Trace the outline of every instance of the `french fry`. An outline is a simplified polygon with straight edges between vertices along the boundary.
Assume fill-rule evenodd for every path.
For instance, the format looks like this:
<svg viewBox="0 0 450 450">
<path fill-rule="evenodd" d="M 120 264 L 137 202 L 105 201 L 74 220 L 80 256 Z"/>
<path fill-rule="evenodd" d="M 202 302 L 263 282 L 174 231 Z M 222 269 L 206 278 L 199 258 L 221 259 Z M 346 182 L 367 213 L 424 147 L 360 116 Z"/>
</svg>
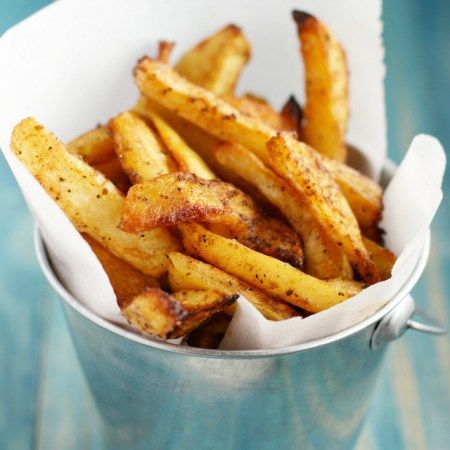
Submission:
<svg viewBox="0 0 450 450">
<path fill-rule="evenodd" d="M 121 192 L 126 193 L 131 185 L 130 181 L 128 177 L 124 171 L 116 154 L 114 153 L 112 157 L 108 160 L 104 162 L 100 163 L 90 164 L 92 167 L 100 172 L 118 188 Z"/>
<path fill-rule="evenodd" d="M 114 156 L 114 144 L 112 138 L 105 127 L 99 126 L 81 135 L 67 144 L 67 150 L 71 153 L 81 156 L 89 165 L 101 164 L 109 160 Z"/>
<path fill-rule="evenodd" d="M 298 131 L 298 124 L 289 116 L 287 114 L 283 115 L 274 110 L 267 101 L 252 94 L 247 94 L 241 97 L 229 96 L 225 98 L 229 103 L 231 105 L 238 109 L 241 113 L 259 120 L 266 125 L 277 131 Z"/>
<path fill-rule="evenodd" d="M 213 289 L 228 295 L 232 295 L 238 293 L 243 295 L 251 303 L 269 320 L 283 320 L 300 315 L 285 302 L 275 299 L 261 291 L 261 290 L 209 264 L 202 262 L 191 257 L 178 252 L 168 253 L 170 262 L 169 271 L 169 282 L 172 289 L 176 291 L 185 289 L 204 290 Z"/>
<path fill-rule="evenodd" d="M 174 168 L 173 163 L 164 152 L 154 133 L 143 120 L 129 112 L 125 112 L 111 119 L 108 126 L 111 131 L 113 136 L 115 149 L 124 170 L 127 174 L 133 184 L 156 177 L 169 172 Z"/>
<path fill-rule="evenodd" d="M 227 329 L 231 319 L 227 314 L 221 313 L 217 313 L 212 316 L 211 319 L 201 325 L 190 333 L 187 339 L 188 345 L 199 348 L 214 349 L 218 347 Z"/>
<path fill-rule="evenodd" d="M 356 170 L 346 165 L 330 159 L 322 158 L 322 162 L 339 186 L 342 192 L 346 198 L 360 226 L 364 230 L 368 230 L 376 226 L 381 218 L 382 208 L 382 189 L 376 182 L 365 176 Z"/>
<path fill-rule="evenodd" d="M 295 10 L 293 16 L 297 26 L 305 70 L 305 80 L 306 102 L 304 110 L 303 138 L 307 144 L 326 156 L 342 162 L 346 160 L 347 150 L 345 143 L 345 136 L 349 114 L 348 89 L 348 72 L 345 55 L 341 46 L 327 27 L 313 16 L 307 13 Z"/>
<path fill-rule="evenodd" d="M 345 198 L 334 180 L 317 157 L 315 152 L 307 145 L 298 141 L 287 134 L 281 134 L 269 141 L 267 145 L 272 168 L 294 188 L 301 198 L 304 205 L 330 239 L 340 246 L 351 264 L 357 271 L 363 280 L 371 284 L 379 281 L 379 275 L 369 253 L 363 244 L 358 224 Z"/>
<path fill-rule="evenodd" d="M 392 268 L 396 260 L 396 256 L 389 250 L 376 243 L 372 240 L 364 236 L 363 235 L 363 240 L 364 244 L 367 249 L 371 254 L 375 265 L 377 269 L 380 274 L 382 280 L 385 280 L 391 277 Z"/>
<path fill-rule="evenodd" d="M 88 243 L 100 262 L 108 277 L 112 287 L 116 295 L 119 307 L 122 308 L 126 307 L 134 297 L 144 292 L 147 287 L 159 287 L 158 283 L 156 279 L 139 271 L 125 261 L 112 254 L 108 249 L 86 234 L 82 234 L 84 238 Z"/>
<path fill-rule="evenodd" d="M 247 63 L 250 57 L 250 45 L 240 28 L 234 25 L 228 25 L 211 36 L 201 42 L 183 56 L 175 67 L 178 72 L 192 82 L 209 90 L 219 95 L 229 95 L 233 93 L 242 70 Z"/>
<path fill-rule="evenodd" d="M 291 228 L 275 218 L 266 217 L 257 207 L 252 198 L 230 184 L 217 180 L 205 180 L 188 173 L 179 172 L 161 176 L 146 183 L 135 185 L 129 190 L 123 210 L 121 228 L 126 231 L 136 233 L 160 227 L 175 225 L 182 222 L 197 221 L 222 224 L 227 235 L 235 237 L 241 243 L 269 255 L 288 262 L 297 267 L 303 267 L 303 253 L 300 240 Z"/>
<path fill-rule="evenodd" d="M 199 87 L 191 84 L 168 67 L 157 61 L 153 61 L 148 58 L 142 58 L 135 69 L 135 80 L 142 93 L 162 105 L 171 112 L 177 114 L 221 140 L 230 141 L 244 146 L 257 155 L 266 165 L 270 166 L 271 162 L 268 156 L 266 145 L 267 141 L 276 135 L 276 131 L 264 124 L 259 120 L 245 115 L 222 99 Z M 316 158 L 325 164 L 345 194 L 350 196 L 349 200 L 353 207 L 354 211 L 362 221 L 362 226 L 366 227 L 374 217 L 378 217 L 381 211 L 380 196 L 380 190 L 374 182 L 363 176 L 341 163 L 331 162 L 317 154 Z M 206 159 L 205 154 L 217 146 L 218 142 L 210 139 L 208 145 L 204 146 L 201 155 Z M 193 144 L 193 148 L 200 149 L 202 138 L 206 133 L 201 133 L 197 138 L 198 148 Z M 217 169 L 207 160 L 208 164 L 220 175 Z"/>
<path fill-rule="evenodd" d="M 12 150 L 66 214 L 79 231 L 87 234 L 104 245 L 114 254 L 144 273 L 157 277 L 165 272 L 167 264 L 166 252 L 178 249 L 178 243 L 167 230 L 159 229 L 137 235 L 126 233 L 118 228 L 124 201 L 124 197 L 117 188 L 100 173 L 76 156 L 68 152 L 63 144 L 52 134 L 32 118 L 27 118 L 18 124 L 12 134 L 11 146 Z"/>
<path fill-rule="evenodd" d="M 188 317 L 188 313 L 184 310 L 182 306 L 174 297 L 158 288 L 148 288 L 142 293 L 136 296 L 122 309 L 122 313 L 129 323 L 145 333 L 153 334 L 158 336 L 164 338 L 182 324 L 184 320 Z"/>
<path fill-rule="evenodd" d="M 179 226 L 182 235 L 182 243 L 189 253 L 200 257 L 211 264 L 263 290 L 267 293 L 310 312 L 317 312 L 328 308 L 358 293 L 362 288 L 359 283 L 348 280 L 336 280 L 328 281 L 320 280 L 304 273 L 288 264 L 250 249 L 232 239 L 228 239 L 215 234 L 196 224 L 183 224 Z"/>
<path fill-rule="evenodd" d="M 214 174 L 201 157 L 190 147 L 186 143 L 176 131 L 165 121 L 152 110 L 147 110 L 147 114 L 150 118 L 162 141 L 173 159 L 177 164 L 180 171 L 192 173 L 201 178 L 208 179 L 214 179 L 216 178 Z"/>
<path fill-rule="evenodd" d="M 290 129 L 297 132 L 299 138 L 301 141 L 303 136 L 302 127 L 303 111 L 295 96 L 291 95 L 286 102 L 282 108 L 280 114 L 283 118 L 285 122 L 290 123 Z"/>
<path fill-rule="evenodd" d="M 159 41 L 158 46 L 158 55 L 157 59 L 162 62 L 166 64 L 170 63 L 169 62 L 169 59 L 175 45 L 175 43 L 174 42 L 164 41 Z"/>
<path fill-rule="evenodd" d="M 233 172 L 258 189 L 260 193 L 266 197 L 268 201 L 278 208 L 288 220 L 294 229 L 302 238 L 305 257 L 305 272 L 320 279 L 345 278 L 351 279 L 353 274 L 347 259 L 340 248 L 335 243 L 329 239 L 304 205 L 302 200 L 285 180 L 280 177 L 262 163 L 255 155 L 245 148 L 236 144 L 225 143 L 216 147 L 216 159 L 222 164 L 224 168 Z"/>
<path fill-rule="evenodd" d="M 226 309 L 233 305 L 239 295 L 227 295 L 215 290 L 182 290 L 171 294 L 182 306 L 187 316 L 169 335 L 169 337 L 175 339 L 186 335 L 199 326 L 213 315 Z"/>
</svg>

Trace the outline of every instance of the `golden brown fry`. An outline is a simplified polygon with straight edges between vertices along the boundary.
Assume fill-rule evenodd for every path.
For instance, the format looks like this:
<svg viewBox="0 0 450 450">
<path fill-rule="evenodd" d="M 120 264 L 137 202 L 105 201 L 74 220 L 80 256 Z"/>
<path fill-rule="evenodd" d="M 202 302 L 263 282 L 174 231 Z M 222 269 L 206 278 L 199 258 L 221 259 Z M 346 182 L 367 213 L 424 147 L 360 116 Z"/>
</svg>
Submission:
<svg viewBox="0 0 450 450">
<path fill-rule="evenodd" d="M 103 163 L 107 161 L 114 156 L 114 143 L 106 128 L 102 126 L 99 126 L 87 132 L 78 137 L 67 144 L 67 150 L 71 153 L 81 156 L 88 164 L 93 165 Z"/>
<path fill-rule="evenodd" d="M 361 233 L 353 213 L 338 186 L 311 148 L 286 134 L 281 134 L 270 140 L 267 145 L 272 168 L 290 184 L 296 191 L 302 199 L 304 205 L 330 239 L 340 246 L 351 264 L 357 271 L 363 280 L 371 284 L 379 281 L 379 275 L 369 253 L 362 242 Z"/>
<path fill-rule="evenodd" d="M 240 28 L 234 25 L 229 25 L 202 41 L 184 55 L 177 64 L 175 68 L 179 73 L 194 83 L 220 95 L 228 95 L 233 93 L 242 70 L 247 63 L 250 57 L 250 45 Z"/>
<path fill-rule="evenodd" d="M 251 94 L 247 94 L 241 97 L 229 96 L 225 99 L 233 106 L 238 109 L 241 113 L 259 120 L 266 125 L 277 131 L 298 131 L 298 124 L 291 119 L 288 115 L 282 115 L 273 109 L 267 101 Z"/>
<path fill-rule="evenodd" d="M 208 179 L 214 179 L 216 178 L 214 174 L 201 157 L 190 147 L 186 143 L 176 131 L 165 121 L 152 110 L 147 110 L 147 114 L 151 119 L 151 120 L 166 148 L 170 155 L 177 164 L 180 171 L 192 173 L 201 178 Z"/>
<path fill-rule="evenodd" d="M 306 143 L 327 157 L 341 161 L 346 161 L 347 149 L 345 143 L 345 136 L 349 114 L 348 89 L 348 71 L 344 51 L 327 27 L 312 15 L 299 11 L 293 11 L 293 17 L 297 25 L 305 71 L 305 81 L 306 101 L 304 112 L 303 137 Z"/>
<path fill-rule="evenodd" d="M 303 254 L 300 240 L 291 228 L 278 220 L 264 215 L 250 197 L 232 185 L 218 180 L 205 180 L 188 173 L 179 172 L 161 176 L 149 182 L 136 185 L 129 190 L 123 211 L 121 226 L 125 231 L 138 232 L 160 227 L 176 225 L 183 222 L 196 221 L 223 224 L 226 228 L 220 227 L 229 236 L 234 237 L 249 247 L 288 262 L 297 267 L 303 267 Z"/>
<path fill-rule="evenodd" d="M 201 325 L 190 333 L 187 339 L 188 345 L 199 348 L 214 349 L 218 347 L 226 331 L 231 320 L 230 316 L 224 313 L 216 313 L 207 322 Z"/>
<path fill-rule="evenodd" d="M 295 96 L 291 95 L 286 102 L 282 108 L 280 114 L 283 118 L 283 120 L 289 124 L 289 128 L 293 131 L 296 131 L 300 140 L 302 140 L 303 135 L 302 131 L 302 127 L 303 111 Z"/>
<path fill-rule="evenodd" d="M 124 171 L 116 154 L 114 153 L 112 157 L 108 160 L 101 163 L 91 164 L 93 168 L 99 171 L 109 180 L 122 192 L 126 194 L 128 190 L 131 185 L 130 181 L 128 177 Z"/>
<path fill-rule="evenodd" d="M 241 294 L 251 303 L 269 320 L 283 320 L 293 317 L 298 316 L 298 313 L 285 302 L 272 298 L 257 288 L 215 267 L 178 252 L 173 252 L 168 255 L 171 263 L 169 267 L 169 280 L 172 290 L 193 289 L 202 290 L 213 289 L 228 295 L 232 295 L 237 293 Z"/>
<path fill-rule="evenodd" d="M 110 120 L 109 125 L 111 131 L 114 139 L 115 149 L 124 170 L 127 174 L 133 184 L 146 180 L 151 179 L 171 171 L 173 167 L 173 163 L 163 151 L 160 144 L 152 131 L 143 120 L 129 112 L 125 112 Z"/>
<path fill-rule="evenodd" d="M 360 226 L 363 230 L 375 228 L 381 218 L 382 208 L 382 188 L 374 181 L 348 166 L 322 157 L 322 162 L 338 184 L 342 192 L 346 198 Z"/>
<path fill-rule="evenodd" d="M 237 294 L 233 295 L 227 295 L 215 290 L 182 290 L 171 294 L 182 306 L 187 313 L 187 317 L 175 329 L 169 336 L 171 338 L 178 338 L 186 335 L 210 318 L 212 315 L 222 311 L 234 304 L 238 296 Z"/>
<path fill-rule="evenodd" d="M 129 323 L 145 333 L 153 334 L 164 338 L 177 327 L 181 325 L 188 315 L 179 302 L 174 297 L 158 288 L 148 288 L 142 293 L 136 296 L 122 309 L 122 313 Z"/>
<path fill-rule="evenodd" d="M 305 272 L 320 279 L 341 278 L 353 278 L 352 270 L 347 259 L 338 246 L 328 238 L 294 189 L 284 180 L 267 167 L 253 153 L 238 144 L 224 143 L 216 148 L 216 157 L 225 169 L 233 172 L 255 186 L 272 204 L 278 208 L 288 220 L 294 229 L 302 238 L 305 257 Z"/>
<path fill-rule="evenodd" d="M 392 268 L 396 260 L 396 256 L 389 250 L 376 243 L 368 238 L 363 236 L 363 242 L 367 249 L 371 254 L 374 262 L 380 274 L 382 280 L 390 279 Z"/>
<path fill-rule="evenodd" d="M 179 226 L 182 235 L 182 242 L 187 251 L 222 269 L 263 290 L 267 293 L 282 299 L 287 302 L 311 312 L 317 312 L 328 308 L 358 293 L 361 289 L 361 284 L 348 280 L 332 280 L 328 281 L 320 280 L 304 273 L 288 264 L 266 255 L 259 253 L 240 244 L 235 240 L 225 238 L 215 234 L 196 224 L 183 224 Z"/>
<path fill-rule="evenodd" d="M 175 43 L 174 42 L 164 41 L 159 41 L 158 51 L 158 55 L 157 59 L 162 62 L 166 64 L 170 63 L 169 62 L 169 59 L 175 45 Z"/>
<path fill-rule="evenodd" d="M 118 228 L 124 201 L 124 197 L 117 188 L 100 173 L 76 156 L 72 155 L 58 139 L 32 118 L 28 118 L 19 123 L 13 131 L 11 149 L 63 210 L 78 230 L 89 235 L 94 239 L 104 245 L 114 254 L 144 273 L 157 277 L 165 272 L 167 263 L 166 252 L 178 249 L 178 243 L 167 230 L 159 229 L 137 235 L 126 233 Z"/>
<path fill-rule="evenodd" d="M 134 71 L 136 83 L 143 94 L 172 112 L 191 122 L 219 139 L 240 143 L 258 155 L 263 161 L 267 161 L 266 142 L 277 133 L 259 120 L 243 114 L 224 100 L 213 93 L 191 83 L 169 67 L 158 61 L 145 57 L 139 61 Z"/>
<path fill-rule="evenodd" d="M 84 238 L 88 243 L 100 262 L 108 277 L 112 287 L 116 295 L 118 304 L 120 308 L 126 307 L 133 298 L 143 292 L 148 287 L 158 287 L 158 283 L 156 279 L 139 271 L 125 261 L 112 254 L 108 249 L 86 234 L 82 234 Z"/>
</svg>

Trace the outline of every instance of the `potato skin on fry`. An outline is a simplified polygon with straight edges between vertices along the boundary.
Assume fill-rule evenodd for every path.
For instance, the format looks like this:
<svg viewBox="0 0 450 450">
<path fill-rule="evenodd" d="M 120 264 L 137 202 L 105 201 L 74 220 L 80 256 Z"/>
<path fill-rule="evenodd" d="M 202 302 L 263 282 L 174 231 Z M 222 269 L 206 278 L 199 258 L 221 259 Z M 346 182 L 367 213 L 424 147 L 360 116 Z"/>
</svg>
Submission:
<svg viewBox="0 0 450 450">
<path fill-rule="evenodd" d="M 317 312 L 328 308 L 358 293 L 361 289 L 361 284 L 348 280 L 340 280 L 336 282 L 330 282 L 317 279 L 300 271 L 287 264 L 269 256 L 257 252 L 246 247 L 231 239 L 227 239 L 215 234 L 196 224 L 184 224 L 179 226 L 182 234 L 182 242 L 187 251 L 198 256 L 217 267 L 230 273 L 276 297 L 310 312 Z"/>
<path fill-rule="evenodd" d="M 235 25 L 230 24 L 202 41 L 189 51 L 185 53 L 175 67 L 178 72 L 193 83 L 203 87 L 219 95 L 229 95 L 233 93 L 239 78 L 240 74 L 250 58 L 250 45 L 240 28 Z"/>
<path fill-rule="evenodd" d="M 114 254 L 144 273 L 157 277 L 166 271 L 167 261 L 166 252 L 178 249 L 179 245 L 176 240 L 167 230 L 159 229 L 137 235 L 126 233 L 118 228 L 124 201 L 122 193 L 100 173 L 76 156 L 72 155 L 58 139 L 32 118 L 28 118 L 19 123 L 13 131 L 11 146 L 12 150 L 66 214 L 79 231 L 87 234 L 104 245 Z"/>
<path fill-rule="evenodd" d="M 354 215 L 340 189 L 313 150 L 305 144 L 284 133 L 268 141 L 267 145 L 272 168 L 289 183 L 301 198 L 305 206 L 329 238 L 342 248 L 350 263 L 358 272 L 363 280 L 371 284 L 379 281 L 379 275 L 369 253 L 362 242 L 361 233 Z"/>
<path fill-rule="evenodd" d="M 304 119 L 302 136 L 305 142 L 321 153 L 330 158 L 345 162 L 348 150 L 345 144 L 345 136 L 349 114 L 348 89 L 348 74 L 345 53 L 328 28 L 312 15 L 299 11 L 293 11 L 293 17 L 297 25 L 305 71 L 305 80 L 306 102 L 304 110 Z"/>
<path fill-rule="evenodd" d="M 300 239 L 291 228 L 277 219 L 265 216 L 257 207 L 252 198 L 230 184 L 217 180 L 205 180 L 188 173 L 171 173 L 133 187 L 129 190 L 123 211 L 121 226 L 125 231 L 136 232 L 143 231 L 163 226 L 169 226 L 188 221 L 196 221 L 220 224 L 222 232 L 235 238 L 245 245 L 288 262 L 297 267 L 303 267 L 303 253 Z"/>
<path fill-rule="evenodd" d="M 152 334 L 164 338 L 170 333 L 186 319 L 188 315 L 179 302 L 170 295 L 158 288 L 148 288 L 141 294 L 136 296 L 122 309 L 122 313 L 129 323 L 145 333 Z"/>
<path fill-rule="evenodd" d="M 170 285 L 173 290 L 191 289 L 213 289 L 225 294 L 232 295 L 238 293 L 244 295 L 268 320 L 283 320 L 300 315 L 296 311 L 283 301 L 270 297 L 259 289 L 209 264 L 202 262 L 191 257 L 177 252 L 167 254 L 170 260 L 169 273 L 169 281 Z"/>
<path fill-rule="evenodd" d="M 372 240 L 364 236 L 363 237 L 363 241 L 365 246 L 372 256 L 374 263 L 378 270 L 380 274 L 381 280 L 385 280 L 391 277 L 391 272 L 396 260 L 396 256 L 389 250 L 376 243 Z"/>
</svg>

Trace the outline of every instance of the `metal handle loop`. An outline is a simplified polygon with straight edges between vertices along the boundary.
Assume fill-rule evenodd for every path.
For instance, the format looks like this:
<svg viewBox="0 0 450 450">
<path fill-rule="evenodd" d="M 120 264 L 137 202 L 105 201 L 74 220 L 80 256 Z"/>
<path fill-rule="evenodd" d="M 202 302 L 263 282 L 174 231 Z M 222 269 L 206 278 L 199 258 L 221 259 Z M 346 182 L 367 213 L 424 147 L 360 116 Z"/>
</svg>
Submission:
<svg viewBox="0 0 450 450">
<path fill-rule="evenodd" d="M 447 330 L 445 326 L 422 310 L 416 307 L 414 301 L 409 294 L 405 299 L 398 304 L 392 311 L 382 318 L 375 328 L 372 335 L 370 345 L 374 350 L 379 348 L 386 343 L 395 340 L 404 334 L 406 330 L 410 329 L 430 334 L 437 335 L 445 334 Z M 413 316 L 418 318 L 420 320 L 413 320 Z"/>
</svg>

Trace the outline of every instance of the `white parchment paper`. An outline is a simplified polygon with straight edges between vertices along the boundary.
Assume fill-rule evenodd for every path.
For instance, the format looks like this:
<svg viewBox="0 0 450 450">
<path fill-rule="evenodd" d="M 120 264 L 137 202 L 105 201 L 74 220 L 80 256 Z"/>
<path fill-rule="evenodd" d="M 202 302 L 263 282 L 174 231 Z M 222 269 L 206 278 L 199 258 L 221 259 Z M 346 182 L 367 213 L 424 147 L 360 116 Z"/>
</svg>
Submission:
<svg viewBox="0 0 450 450">
<path fill-rule="evenodd" d="M 378 177 L 386 156 L 383 47 L 381 41 L 381 0 L 301 0 L 229 0 L 225 2 L 164 0 L 109 0 L 107 6 L 100 0 L 62 0 L 52 4 L 10 30 L 0 40 L 0 145 L 43 235 L 57 274 L 72 295 L 99 315 L 113 322 L 124 323 L 107 277 L 93 253 L 59 208 L 10 152 L 9 141 L 13 127 L 24 117 L 33 116 L 62 139 L 66 141 L 133 105 L 138 95 L 130 74 L 137 59 L 146 53 L 155 54 L 158 39 L 177 41 L 174 60 L 197 41 L 230 22 L 243 27 L 253 46 L 252 60 L 241 81 L 237 91 L 259 93 L 270 99 L 275 106 L 280 106 L 292 92 L 303 101 L 303 79 L 295 27 L 290 15 L 293 8 L 302 9 L 316 15 L 329 25 L 346 50 L 350 73 L 350 101 L 352 113 L 347 140 L 362 151 L 369 162 L 369 173 Z M 402 166 L 385 195 L 386 212 L 383 225 L 387 231 L 387 244 L 400 255 L 392 279 L 371 287 L 351 300 L 312 317 L 276 323 L 267 321 L 244 299 L 239 299 L 239 308 L 222 346 L 229 348 L 267 348 L 293 344 L 339 331 L 367 317 L 389 300 L 414 267 L 420 244 L 442 196 L 440 186 L 445 163 L 442 148 L 434 138 L 423 136 L 415 140 Z"/>
</svg>

